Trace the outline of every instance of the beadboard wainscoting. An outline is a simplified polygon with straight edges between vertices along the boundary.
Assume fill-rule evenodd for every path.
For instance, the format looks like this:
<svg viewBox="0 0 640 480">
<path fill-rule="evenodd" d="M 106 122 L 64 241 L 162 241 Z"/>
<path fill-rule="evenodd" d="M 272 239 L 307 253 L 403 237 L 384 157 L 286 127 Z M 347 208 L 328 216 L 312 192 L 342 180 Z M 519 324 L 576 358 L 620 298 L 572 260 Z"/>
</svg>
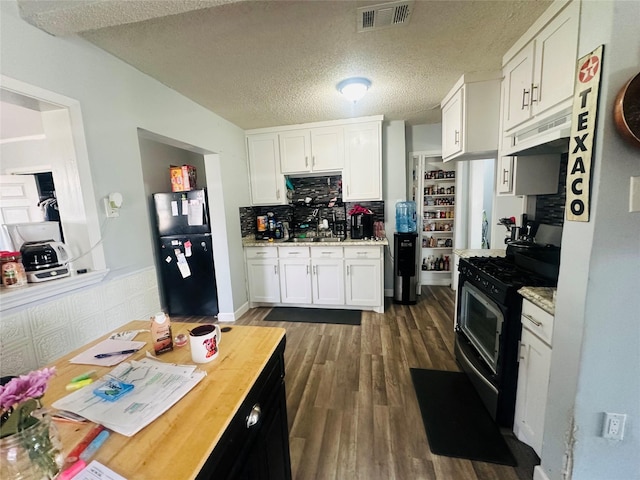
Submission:
<svg viewBox="0 0 640 480">
<path fill-rule="evenodd" d="M 54 300 L 16 311 L 3 312 L 0 321 L 0 372 L 1 376 L 23 374 L 40 367 L 132 320 L 148 318 L 161 308 L 155 268 L 149 268 L 124 276 L 115 278 L 58 298 Z"/>
</svg>

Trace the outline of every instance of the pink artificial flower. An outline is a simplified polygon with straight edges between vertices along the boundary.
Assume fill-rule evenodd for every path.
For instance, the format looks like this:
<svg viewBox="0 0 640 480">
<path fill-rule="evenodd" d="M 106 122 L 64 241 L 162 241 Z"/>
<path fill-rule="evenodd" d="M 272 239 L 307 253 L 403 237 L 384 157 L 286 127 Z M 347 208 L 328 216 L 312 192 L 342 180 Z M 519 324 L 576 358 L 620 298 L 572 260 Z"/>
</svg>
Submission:
<svg viewBox="0 0 640 480">
<path fill-rule="evenodd" d="M 33 371 L 26 375 L 22 375 L 13 379 L 5 385 L 0 387 L 0 409 L 4 410 L 8 410 L 17 404 L 29 399 L 40 398 L 44 393 L 46 389 L 48 381 L 55 373 L 55 367 L 51 368 L 44 368 L 40 370 Z"/>
</svg>

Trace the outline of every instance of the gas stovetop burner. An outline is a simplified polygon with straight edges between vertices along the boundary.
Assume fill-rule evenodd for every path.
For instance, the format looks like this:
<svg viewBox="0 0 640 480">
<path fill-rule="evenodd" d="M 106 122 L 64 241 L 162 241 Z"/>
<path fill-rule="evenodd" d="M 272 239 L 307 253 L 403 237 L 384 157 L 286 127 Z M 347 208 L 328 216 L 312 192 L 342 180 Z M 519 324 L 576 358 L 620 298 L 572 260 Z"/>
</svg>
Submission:
<svg viewBox="0 0 640 480">
<path fill-rule="evenodd" d="M 554 280 L 546 278 L 524 269 L 515 264 L 511 259 L 503 257 L 470 257 L 472 258 L 462 259 L 467 261 L 476 269 L 504 288 L 514 287 L 519 288 L 523 286 L 542 287 L 548 287 L 557 285 Z"/>
</svg>

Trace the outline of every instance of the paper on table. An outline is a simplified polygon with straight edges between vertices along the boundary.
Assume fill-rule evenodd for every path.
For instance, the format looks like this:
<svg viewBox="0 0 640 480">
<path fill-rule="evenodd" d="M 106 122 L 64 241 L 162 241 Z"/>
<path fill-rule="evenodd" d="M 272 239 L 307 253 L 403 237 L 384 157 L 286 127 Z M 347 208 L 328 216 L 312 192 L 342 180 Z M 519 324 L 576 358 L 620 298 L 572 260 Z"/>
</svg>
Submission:
<svg viewBox="0 0 640 480">
<path fill-rule="evenodd" d="M 143 341 L 131 341 L 107 339 L 84 351 L 71 359 L 69 363 L 80 364 L 85 364 L 103 366 L 112 366 L 121 362 L 133 354 L 129 354 L 117 355 L 104 358 L 94 358 L 98 354 L 140 349 L 147 344 Z"/>
<path fill-rule="evenodd" d="M 73 477 L 74 480 L 126 480 L 125 478 L 113 471 L 96 460 L 94 460 L 86 466 L 86 467 Z"/>
<path fill-rule="evenodd" d="M 111 402 L 104 400 L 93 394 L 93 388 L 82 388 L 52 403 L 54 408 L 71 411 L 122 435 L 132 436 L 165 412 L 185 395 L 207 374 L 197 369 L 195 365 L 184 365 L 166 364 L 144 358 L 140 361 L 125 362 L 114 368 L 108 376 L 133 385 L 133 390 L 118 400 Z M 95 384 L 105 381 L 104 377 Z"/>
</svg>

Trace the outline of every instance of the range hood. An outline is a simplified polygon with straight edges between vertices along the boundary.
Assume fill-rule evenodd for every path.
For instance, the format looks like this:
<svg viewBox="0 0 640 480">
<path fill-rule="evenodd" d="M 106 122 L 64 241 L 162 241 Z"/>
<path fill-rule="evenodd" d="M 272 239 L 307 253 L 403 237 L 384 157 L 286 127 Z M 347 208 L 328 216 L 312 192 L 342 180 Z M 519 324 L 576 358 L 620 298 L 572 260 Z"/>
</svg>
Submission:
<svg viewBox="0 0 640 480">
<path fill-rule="evenodd" d="M 503 155 L 508 156 L 519 156 L 542 155 L 557 153 L 568 153 L 569 139 L 571 131 L 571 112 L 569 111 L 537 125 L 524 131 L 520 131 L 506 139 L 512 145 L 504 150 Z"/>
</svg>

